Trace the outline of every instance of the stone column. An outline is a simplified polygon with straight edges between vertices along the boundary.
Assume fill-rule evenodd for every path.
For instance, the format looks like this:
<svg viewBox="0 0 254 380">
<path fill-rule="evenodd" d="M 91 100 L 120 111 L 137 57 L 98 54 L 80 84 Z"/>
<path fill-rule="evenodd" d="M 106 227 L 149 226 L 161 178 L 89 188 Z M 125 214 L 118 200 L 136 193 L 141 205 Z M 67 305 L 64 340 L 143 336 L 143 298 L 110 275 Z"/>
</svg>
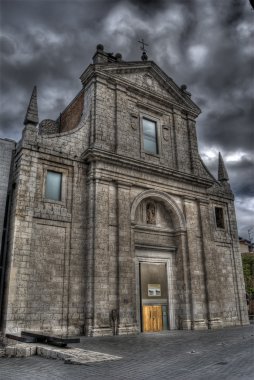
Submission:
<svg viewBox="0 0 254 380">
<path fill-rule="evenodd" d="M 192 316 L 191 327 L 193 329 L 207 329 L 207 322 L 206 318 L 207 314 L 205 296 L 205 290 L 204 275 L 202 261 L 202 245 L 201 241 L 202 237 L 199 227 L 199 219 L 198 208 L 195 199 L 190 198 L 185 198 L 184 203 L 184 207 L 187 225 L 187 238 L 188 264 L 190 280 L 191 298 L 191 312 Z"/>
<path fill-rule="evenodd" d="M 176 259 L 177 267 L 177 290 L 178 296 L 180 300 L 179 305 L 179 311 L 176 317 L 179 329 L 191 329 L 192 313 L 191 283 L 190 273 L 189 266 L 189 261 L 188 246 L 187 235 L 185 231 L 183 232 L 178 232 L 176 236 L 177 246 L 177 261 Z"/>
<path fill-rule="evenodd" d="M 101 335 L 112 335 L 112 328 L 110 324 L 109 295 L 109 230 L 109 182 L 99 179 L 95 179 L 94 199 L 95 199 L 93 220 L 94 224 L 93 243 L 94 258 L 93 259 L 93 276 L 91 280 L 93 283 L 93 328 L 91 332 L 92 336 Z"/>
<path fill-rule="evenodd" d="M 119 316 L 118 325 L 118 335 L 132 333 L 137 331 L 135 320 L 135 263 L 134 258 L 135 252 L 132 251 L 131 236 L 131 223 L 130 212 L 131 208 L 130 199 L 130 186 L 123 183 L 118 183 L 118 282 L 118 318 Z"/>
<path fill-rule="evenodd" d="M 202 259 L 204 275 L 205 290 L 205 294 L 206 310 L 208 322 L 208 327 L 211 328 L 221 327 L 221 312 L 219 286 L 219 282 L 217 278 L 217 256 L 216 248 L 211 235 L 211 231 L 209 211 L 209 202 L 199 201 L 198 204 L 199 219 L 201 235 L 202 249 Z"/>
<path fill-rule="evenodd" d="M 91 162 L 88 174 L 87 182 L 86 186 L 87 192 L 87 214 L 86 223 L 87 227 L 86 234 L 85 257 L 85 263 L 86 273 L 83 274 L 86 278 L 85 301 L 85 331 L 86 335 L 93 335 L 94 315 L 94 251 L 95 231 L 95 227 L 94 223 L 96 210 L 96 199 L 95 201 L 96 193 L 97 181 L 93 178 L 94 166 L 94 162 Z"/>
<path fill-rule="evenodd" d="M 192 161 L 190 153 L 190 146 L 188 130 L 187 121 L 184 115 L 182 115 L 181 111 L 174 108 L 173 117 L 174 122 L 175 140 L 175 156 L 177 160 L 177 164 L 176 168 L 180 171 L 185 172 L 191 172 L 191 163 Z"/>
<path fill-rule="evenodd" d="M 235 286 L 235 297 L 236 309 L 238 316 L 240 324 L 245 325 L 249 324 L 248 312 L 246 298 L 246 293 L 244 279 L 243 275 L 242 260 L 239 248 L 238 233 L 235 212 L 234 204 L 233 201 L 228 204 L 229 224 L 229 228 L 232 241 L 232 270 Z"/>
<path fill-rule="evenodd" d="M 176 109 L 174 107 L 172 117 L 173 122 L 172 126 L 173 132 L 173 144 L 174 150 L 173 148 L 174 156 L 174 165 L 177 170 L 179 169 L 178 156 L 177 136 L 177 130 L 179 127 L 179 116 L 180 112 Z"/>
<path fill-rule="evenodd" d="M 195 173 L 196 165 L 196 161 L 195 159 L 198 152 L 197 146 L 197 142 L 195 128 L 195 122 L 188 114 L 187 117 L 187 122 L 188 136 L 189 144 L 190 158 L 190 162 L 191 172 Z"/>
</svg>

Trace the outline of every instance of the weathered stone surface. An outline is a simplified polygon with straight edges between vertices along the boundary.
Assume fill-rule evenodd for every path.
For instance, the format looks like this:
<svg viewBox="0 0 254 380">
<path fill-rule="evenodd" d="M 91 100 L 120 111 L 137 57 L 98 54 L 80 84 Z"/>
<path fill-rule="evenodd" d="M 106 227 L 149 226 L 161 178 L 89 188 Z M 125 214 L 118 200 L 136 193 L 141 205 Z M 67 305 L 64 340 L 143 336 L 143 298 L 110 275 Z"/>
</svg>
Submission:
<svg viewBox="0 0 254 380">
<path fill-rule="evenodd" d="M 15 149 L 15 142 L 11 140 L 5 139 L 0 139 L 0 248 L 1 250 L 2 237 L 4 220 L 5 216 L 6 207 L 6 203 L 8 188 L 9 180 L 11 165 L 12 155 Z"/>
<path fill-rule="evenodd" d="M 25 117 L 24 121 L 24 125 L 26 125 L 30 123 L 34 125 L 37 125 L 39 120 L 38 118 L 38 114 L 37 95 L 37 90 L 36 86 L 34 86 L 30 100 Z"/>
<path fill-rule="evenodd" d="M 118 360 L 122 358 L 119 356 L 106 354 L 104 353 L 92 351 L 76 348 L 62 348 L 54 347 L 44 344 L 18 344 L 14 346 L 8 346 L 4 349 L 0 351 L 0 357 L 15 357 L 24 358 L 36 355 L 49 359 L 62 360 L 67 364 L 86 364 L 105 361 Z"/>
<path fill-rule="evenodd" d="M 152 62 L 126 63 L 110 60 L 109 63 L 90 66 L 82 76 L 84 90 L 76 105 L 79 113 L 82 108 L 80 104 L 82 98 L 83 110 L 78 126 L 73 127 L 77 120 L 76 115 L 71 119 L 71 107 L 66 114 L 64 132 L 52 134 L 37 133 L 37 129 L 28 123 L 16 151 L 14 177 L 16 184 L 14 192 L 9 237 L 7 292 L 3 327 L 6 332 L 15 332 L 25 329 L 51 331 L 55 333 L 97 335 L 132 334 L 142 330 L 139 265 L 143 262 L 165 264 L 167 270 L 168 296 L 163 302 L 166 307 L 167 329 L 199 329 L 248 323 L 245 295 L 232 193 L 228 185 L 215 181 L 203 164 L 199 157 L 195 127 L 195 119 L 200 111 L 189 97 L 183 97 L 180 89 Z M 60 201 L 45 199 L 45 185 L 47 170 L 62 173 L 62 195 Z M 152 154 L 144 150 L 142 117 L 156 122 L 158 154 Z M 217 228 L 214 207 L 223 208 L 224 228 Z M 145 215 L 149 201 L 155 209 L 152 221 Z"/>
</svg>

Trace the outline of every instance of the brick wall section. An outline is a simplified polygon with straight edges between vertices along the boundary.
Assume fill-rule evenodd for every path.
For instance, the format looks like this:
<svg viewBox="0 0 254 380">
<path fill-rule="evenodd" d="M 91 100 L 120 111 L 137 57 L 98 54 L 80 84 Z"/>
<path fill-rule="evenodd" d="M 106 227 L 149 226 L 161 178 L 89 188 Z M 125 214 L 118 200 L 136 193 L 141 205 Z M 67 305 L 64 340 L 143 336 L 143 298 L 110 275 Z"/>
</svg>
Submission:
<svg viewBox="0 0 254 380">
<path fill-rule="evenodd" d="M 84 91 L 81 91 L 77 96 L 70 104 L 61 114 L 59 120 L 58 118 L 60 132 L 64 132 L 72 130 L 77 127 L 78 124 L 81 118 L 83 112 L 84 102 Z"/>
</svg>

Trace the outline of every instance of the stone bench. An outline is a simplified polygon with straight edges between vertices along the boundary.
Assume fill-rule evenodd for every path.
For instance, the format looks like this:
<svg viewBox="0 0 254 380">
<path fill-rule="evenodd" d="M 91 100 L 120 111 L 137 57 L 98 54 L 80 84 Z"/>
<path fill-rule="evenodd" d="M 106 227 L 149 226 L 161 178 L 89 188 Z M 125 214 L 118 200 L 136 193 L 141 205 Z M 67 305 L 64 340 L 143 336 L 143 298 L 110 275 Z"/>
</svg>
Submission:
<svg viewBox="0 0 254 380">
<path fill-rule="evenodd" d="M 27 331 L 21 331 L 21 336 L 20 336 L 13 334 L 6 334 L 6 337 L 10 339 L 16 340 L 25 343 L 46 343 L 62 347 L 66 347 L 68 343 L 80 343 L 80 338 L 64 336 L 55 336 L 48 333 Z"/>
<path fill-rule="evenodd" d="M 18 341 L 24 343 L 34 343 L 36 342 L 36 338 L 25 336 L 20 336 L 13 334 L 5 334 L 6 338 Z"/>
</svg>

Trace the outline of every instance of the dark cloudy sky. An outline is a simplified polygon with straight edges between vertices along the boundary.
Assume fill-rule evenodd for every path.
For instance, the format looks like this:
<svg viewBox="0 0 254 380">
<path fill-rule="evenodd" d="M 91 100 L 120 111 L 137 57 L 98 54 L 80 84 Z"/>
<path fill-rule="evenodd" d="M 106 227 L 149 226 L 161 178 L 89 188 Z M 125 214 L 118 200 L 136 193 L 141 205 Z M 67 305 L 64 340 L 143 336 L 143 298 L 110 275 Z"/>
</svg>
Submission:
<svg viewBox="0 0 254 380">
<path fill-rule="evenodd" d="M 96 45 L 101 42 L 107 51 L 120 52 L 125 60 L 139 60 L 141 54 L 137 40 L 142 37 L 149 42 L 148 53 L 149 59 L 153 60 L 179 85 L 186 83 L 192 94 L 192 99 L 203 109 L 197 124 L 200 152 L 205 162 L 212 172 L 216 175 L 218 150 L 222 152 L 231 180 L 231 184 L 236 196 L 236 206 L 240 236 L 248 237 L 247 230 L 254 226 L 253 146 L 254 140 L 253 68 L 254 64 L 254 11 L 247 0 L 146 0 L 140 1 L 103 0 L 0 0 L 1 8 L 0 24 L 1 104 L 0 137 L 20 139 L 25 113 L 33 85 L 38 85 L 39 120 L 56 117 L 81 88 L 79 76 L 91 61 Z"/>
</svg>

